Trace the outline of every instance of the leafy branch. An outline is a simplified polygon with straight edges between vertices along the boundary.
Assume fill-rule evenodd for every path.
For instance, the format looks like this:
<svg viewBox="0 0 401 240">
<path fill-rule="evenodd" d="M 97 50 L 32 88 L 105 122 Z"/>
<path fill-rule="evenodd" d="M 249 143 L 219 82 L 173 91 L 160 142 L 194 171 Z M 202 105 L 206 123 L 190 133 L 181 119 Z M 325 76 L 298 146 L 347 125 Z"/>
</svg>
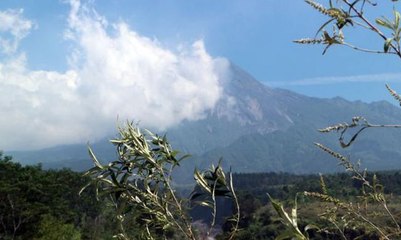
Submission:
<svg viewBox="0 0 401 240">
<path fill-rule="evenodd" d="M 321 129 L 317 130 L 320 132 L 325 133 L 336 131 L 334 132 L 340 132 L 339 142 L 341 146 L 341 147 L 346 148 L 350 146 L 356 139 L 360 133 L 366 129 L 371 128 L 401 128 L 401 125 L 393 124 L 372 124 L 367 121 L 364 117 L 358 116 L 357 117 L 353 117 L 351 123 L 341 123 L 334 125 Z M 346 141 L 344 140 L 344 136 L 346 132 L 350 129 L 354 129 L 353 128 L 357 129 L 357 132 L 353 134 L 350 140 Z"/>
<path fill-rule="evenodd" d="M 371 53 L 375 53 L 394 54 L 401 58 L 400 41 L 401 37 L 400 14 L 394 7 L 393 12 L 394 17 L 392 21 L 385 17 L 376 18 L 374 22 L 368 19 L 364 13 L 366 6 L 374 7 L 378 5 L 370 0 L 339 0 L 335 1 L 329 0 L 329 7 L 326 7 L 312 0 L 305 0 L 306 3 L 322 14 L 328 16 L 329 20 L 323 23 L 318 30 L 314 38 L 306 38 L 293 41 L 300 44 L 321 44 L 326 45 L 322 53 L 325 54 L 328 48 L 334 45 L 341 45 L 349 47 L 355 50 Z M 328 193 L 326 185 L 322 176 L 320 178 L 322 193 L 314 192 L 304 192 L 305 196 L 312 197 L 328 204 L 325 210 L 320 216 L 332 223 L 339 232 L 342 239 L 347 239 L 343 229 L 352 225 L 370 226 L 378 233 L 381 239 L 388 239 L 401 236 L 401 229 L 395 216 L 388 207 L 386 199 L 383 190 L 383 186 L 379 183 L 376 175 L 369 179 L 366 170 L 360 171 L 359 164 L 355 165 L 346 157 L 319 143 L 314 143 L 317 147 L 337 159 L 342 166 L 350 173 L 352 178 L 362 183 L 361 190 L 361 196 L 358 197 L 363 202 L 346 202 L 333 196 Z M 341 123 L 318 130 L 323 133 L 336 132 L 340 132 L 339 140 L 341 147 L 345 148 L 350 146 L 356 139 L 363 130 L 370 128 L 400 128 L 401 125 L 372 124 L 363 117 L 359 116 L 352 118 L 351 123 Z M 353 27 L 361 27 L 376 34 L 384 41 L 383 50 L 373 50 L 360 47 L 350 43 L 346 42 L 342 29 L 350 26 Z M 360 206 L 364 203 L 366 208 L 369 201 L 379 204 L 384 210 L 392 223 L 392 226 L 385 226 L 377 224 L 367 214 L 362 211 Z M 386 84 L 386 87 L 390 94 L 401 104 L 401 96 L 399 95 Z M 344 135 L 351 129 L 357 129 L 348 142 L 344 140 Z M 283 220 L 288 217 L 283 214 L 281 209 L 276 207 L 277 203 L 272 204 Z M 378 28 L 383 28 L 391 32 L 391 36 L 387 36 Z M 330 33 L 324 28 L 332 23 L 332 32 Z M 293 234 L 293 238 L 303 239 L 304 235 L 300 236 Z M 320 32 L 322 37 L 316 39 Z M 392 0 L 392 2 L 397 2 L 397 0 Z M 340 221 L 337 216 L 341 216 Z"/>
<path fill-rule="evenodd" d="M 235 223 L 234 224 L 229 235 L 228 239 L 233 239 L 235 235 L 238 231 L 238 226 L 240 218 L 240 211 L 238 199 L 235 192 L 233 184 L 231 171 L 229 174 L 229 179 L 227 180 L 226 176 L 221 166 L 221 159 L 216 167 L 212 165 L 210 169 L 204 171 L 200 171 L 195 168 L 194 175 L 197 185 L 201 188 L 195 188 L 191 195 L 190 200 L 202 206 L 209 207 L 212 211 L 212 221 L 207 235 L 209 235 L 211 231 L 215 224 L 216 219 L 217 207 L 217 202 L 216 198 L 220 197 L 232 199 L 235 207 L 235 213 L 230 220 Z"/>
<path fill-rule="evenodd" d="M 347 224 L 355 224 L 359 221 L 367 224 L 377 231 L 383 239 L 390 239 L 390 236 L 401 236 L 401 230 L 397 220 L 396 220 L 395 216 L 388 207 L 386 198 L 383 192 L 383 186 L 378 183 L 377 176 L 374 174 L 371 181 L 368 178 L 366 170 L 361 171 L 359 168 L 359 164 L 355 165 L 346 157 L 319 143 L 315 143 L 315 145 L 335 158 L 339 160 L 340 164 L 349 172 L 352 174 L 352 178 L 362 183 L 361 191 L 362 195 L 360 198 L 365 202 L 371 200 L 381 205 L 387 214 L 387 215 L 393 223 L 394 227 L 384 226 L 380 226 L 372 221 L 369 217 L 361 212 L 359 203 L 348 203 L 329 195 L 322 176 L 321 179 L 322 193 L 310 192 L 304 192 L 305 196 L 313 197 L 327 203 L 331 203 L 339 208 L 328 207 L 322 215 L 339 229 L 336 215 L 339 214 L 343 215 L 343 220 L 348 217 L 354 217 L 356 218 L 351 218 Z M 345 214 L 338 211 L 340 209 L 346 212 Z"/>
<path fill-rule="evenodd" d="M 194 175 L 197 185 L 196 189 L 203 189 L 202 193 L 194 191 L 190 199 L 181 198 L 177 195 L 172 183 L 172 173 L 188 155 L 179 156 L 179 152 L 173 149 L 165 136 L 159 136 L 148 131 L 142 132 L 130 121 L 123 127 L 119 127 L 119 138 L 110 141 L 116 146 L 118 159 L 105 165 L 100 162 L 89 147 L 89 153 L 95 165 L 84 174 L 91 176 L 92 180 L 82 191 L 91 184 L 95 185 L 98 197 L 106 196 L 111 200 L 116 210 L 115 215 L 120 224 L 120 232 L 116 237 L 120 239 L 131 239 L 125 228 L 126 223 L 130 221 L 136 222 L 140 225 L 138 229 L 140 238 L 146 239 L 167 238 L 166 234 L 172 231 L 187 239 L 197 239 L 197 235 L 192 225 L 192 220 L 188 213 L 191 203 L 211 207 L 213 218 L 210 229 L 214 227 L 217 208 L 215 199 L 220 196 L 232 198 L 238 208 L 235 217 L 236 224 L 229 239 L 232 239 L 238 229 L 239 213 L 238 201 L 233 188 L 231 172 L 229 182 L 220 164 L 216 167 L 212 166 L 210 170 L 202 172 L 196 170 Z M 201 195 L 205 197 L 205 201 L 194 201 L 196 197 Z"/>
<path fill-rule="evenodd" d="M 305 38 L 293 41 L 296 43 L 303 44 L 321 44 L 326 45 L 323 51 L 323 55 L 332 45 L 341 45 L 346 46 L 358 51 L 383 54 L 394 54 L 401 58 L 401 45 L 400 47 L 401 33 L 400 20 L 401 16 L 399 12 L 393 9 L 394 20 L 390 20 L 385 17 L 377 18 L 375 20 L 376 25 L 364 15 L 366 6 L 374 7 L 378 5 L 369 0 L 355 0 L 351 1 L 347 0 L 341 0 L 335 1 L 335 5 L 332 0 L 328 1 L 330 6 L 326 7 L 312 0 L 306 0 L 304 1 L 317 11 L 329 18 L 329 20 L 323 23 L 318 29 L 314 38 Z M 359 27 L 374 33 L 384 40 L 383 50 L 367 49 L 345 41 L 345 37 L 342 30 L 348 27 Z M 391 31 L 391 36 L 387 36 L 378 28 L 381 27 Z M 330 34 L 325 28 L 331 24 L 333 31 Z M 321 33 L 321 37 L 317 38 L 315 37 Z M 392 2 L 397 2 L 393 0 Z"/>
</svg>

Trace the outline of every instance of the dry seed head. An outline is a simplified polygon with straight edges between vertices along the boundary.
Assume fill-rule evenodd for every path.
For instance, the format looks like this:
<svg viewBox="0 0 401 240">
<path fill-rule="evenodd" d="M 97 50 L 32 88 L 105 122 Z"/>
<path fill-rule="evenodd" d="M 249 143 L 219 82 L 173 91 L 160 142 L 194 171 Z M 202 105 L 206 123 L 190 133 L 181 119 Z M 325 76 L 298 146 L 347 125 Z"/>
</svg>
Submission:
<svg viewBox="0 0 401 240">
<path fill-rule="evenodd" d="M 318 129 L 319 132 L 330 132 L 334 130 L 337 131 L 344 129 L 349 127 L 348 124 L 344 124 L 346 123 L 342 124 L 339 124 L 327 127 L 323 129 Z"/>
<path fill-rule="evenodd" d="M 341 10 L 334 8 L 326 10 L 327 14 L 326 12 L 327 15 L 340 21 L 341 21 L 345 20 L 345 16 L 343 12 Z"/>
<path fill-rule="evenodd" d="M 328 194 L 327 187 L 322 174 L 320 174 L 320 183 L 321 189 L 323 194 L 327 195 Z"/>
<path fill-rule="evenodd" d="M 317 146 L 324 151 L 328 153 L 334 157 L 342 161 L 347 161 L 347 158 L 336 152 L 335 152 L 332 150 L 326 147 L 319 143 L 315 143 L 316 147 Z"/>
<path fill-rule="evenodd" d="M 304 195 L 309 197 L 313 197 L 320 200 L 321 201 L 335 204 L 336 207 L 330 208 L 335 211 L 337 210 L 337 207 L 344 209 L 350 209 L 352 206 L 347 205 L 346 203 L 342 202 L 338 199 L 329 195 L 319 193 L 315 192 L 309 192 L 305 191 L 304 194 Z"/>
<path fill-rule="evenodd" d="M 400 104 L 401 106 L 401 96 L 395 92 L 395 91 L 390 88 L 388 84 L 385 84 L 386 87 L 389 92 Z"/>
<path fill-rule="evenodd" d="M 327 9 L 322 5 L 314 1 L 310 0 L 305 0 L 305 2 L 312 6 L 314 8 L 318 11 L 325 15 L 329 16 L 336 19 L 340 21 L 342 21 L 345 19 L 345 15 L 344 12 L 336 8 L 333 8 Z"/>
<path fill-rule="evenodd" d="M 326 8 L 322 7 L 324 6 L 311 0 L 305 0 L 306 4 L 307 3 L 320 12 L 325 15 L 329 15 L 329 11 Z"/>
<path fill-rule="evenodd" d="M 364 117 L 360 116 L 356 116 L 352 118 L 352 122 L 355 124 L 357 124 L 357 122 L 359 122 L 361 120 L 367 121 L 366 120 Z"/>
<path fill-rule="evenodd" d="M 305 39 L 294 40 L 293 42 L 300 44 L 319 44 L 323 43 L 324 40 L 323 39 L 319 39 L 303 38 Z"/>
<path fill-rule="evenodd" d="M 313 197 L 325 202 L 330 202 L 335 204 L 339 204 L 340 202 L 341 201 L 337 199 L 326 194 L 323 194 L 315 192 L 309 192 L 305 191 L 304 194 L 306 196 Z"/>
<path fill-rule="evenodd" d="M 353 164 L 347 158 L 340 154 L 336 152 L 335 152 L 327 147 L 326 147 L 319 143 L 315 143 L 315 145 L 324 151 L 331 155 L 335 158 L 337 158 L 340 162 L 340 164 L 344 166 L 345 170 L 350 171 L 355 171 Z"/>
</svg>

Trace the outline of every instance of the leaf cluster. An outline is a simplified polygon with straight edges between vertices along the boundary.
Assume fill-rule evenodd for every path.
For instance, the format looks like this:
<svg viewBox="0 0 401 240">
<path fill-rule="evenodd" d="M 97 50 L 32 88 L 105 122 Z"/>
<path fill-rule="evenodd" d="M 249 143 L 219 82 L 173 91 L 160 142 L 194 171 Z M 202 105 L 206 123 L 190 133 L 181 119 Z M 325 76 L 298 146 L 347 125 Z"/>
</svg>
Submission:
<svg viewBox="0 0 401 240">
<path fill-rule="evenodd" d="M 95 166 L 87 171 L 86 175 L 90 176 L 92 180 L 87 186 L 94 184 L 99 197 L 108 197 L 115 207 L 115 214 L 120 224 L 120 234 L 115 236 L 121 239 L 128 239 L 132 236 L 124 227 L 129 223 L 134 222 L 138 228 L 135 237 L 140 239 L 173 238 L 179 238 L 196 239 L 197 234 L 192 225 L 192 221 L 188 213 L 191 204 L 196 204 L 211 207 L 213 218 L 211 229 L 215 223 L 216 209 L 216 196 L 230 197 L 235 200 L 235 193 L 231 181 L 227 181 L 226 176 L 220 165 L 203 172 L 195 170 L 195 178 L 199 192 L 193 192 L 191 199 L 186 199 L 177 195 L 173 185 L 172 175 L 173 171 L 187 155 L 182 156 L 170 146 L 166 136 L 159 136 L 147 130 L 144 133 L 130 121 L 123 127 L 119 127 L 119 137 L 110 141 L 116 147 L 118 159 L 103 166 L 89 147 L 89 153 Z M 198 201 L 199 196 L 206 196 L 202 201 Z"/>
<path fill-rule="evenodd" d="M 338 0 L 334 1 L 330 0 L 327 7 L 313 0 L 306 0 L 304 1 L 317 11 L 330 18 L 319 27 L 314 38 L 305 38 L 293 41 L 302 44 L 321 44 L 326 45 L 323 51 L 323 55 L 332 45 L 341 45 L 349 47 L 355 50 L 372 53 L 394 54 L 401 58 L 400 37 L 401 34 L 400 21 L 401 14 L 394 8 L 393 10 L 394 20 L 390 20 L 385 17 L 378 17 L 373 21 L 366 17 L 367 6 L 375 7 L 379 4 L 369 0 Z M 358 27 L 364 30 L 372 32 L 384 40 L 383 50 L 367 49 L 346 41 L 342 29 L 350 27 Z M 384 28 L 391 32 L 391 37 L 387 35 L 379 29 Z M 331 33 L 324 28 L 331 25 L 332 29 Z M 317 38 L 315 37 L 321 33 L 321 37 Z"/>
</svg>

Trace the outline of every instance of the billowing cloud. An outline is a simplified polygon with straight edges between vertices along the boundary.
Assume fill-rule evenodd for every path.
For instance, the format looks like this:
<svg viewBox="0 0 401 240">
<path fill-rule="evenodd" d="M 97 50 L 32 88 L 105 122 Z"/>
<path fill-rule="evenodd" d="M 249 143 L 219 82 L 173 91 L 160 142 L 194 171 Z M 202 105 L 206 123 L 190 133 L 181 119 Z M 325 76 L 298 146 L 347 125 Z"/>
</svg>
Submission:
<svg viewBox="0 0 401 240">
<path fill-rule="evenodd" d="M 108 23 L 106 19 L 89 7 L 81 5 L 80 1 L 70 0 L 71 9 L 65 34 L 67 40 L 73 44 L 74 48 L 69 58 L 70 68 L 67 72 L 32 71 L 27 68 L 25 55 L 21 52 L 0 62 L 0 99 L 1 103 L 0 114 L 0 149 L 27 149 L 40 148 L 60 144 L 93 141 L 114 132 L 117 119 L 130 119 L 141 122 L 141 126 L 159 129 L 165 129 L 184 120 L 196 120 L 204 117 L 207 110 L 212 109 L 222 95 L 221 80 L 228 68 L 228 61 L 212 58 L 206 51 L 202 41 L 198 41 L 187 47 L 181 47 L 175 51 L 166 48 L 156 40 L 142 36 L 134 31 L 124 22 Z"/>
</svg>

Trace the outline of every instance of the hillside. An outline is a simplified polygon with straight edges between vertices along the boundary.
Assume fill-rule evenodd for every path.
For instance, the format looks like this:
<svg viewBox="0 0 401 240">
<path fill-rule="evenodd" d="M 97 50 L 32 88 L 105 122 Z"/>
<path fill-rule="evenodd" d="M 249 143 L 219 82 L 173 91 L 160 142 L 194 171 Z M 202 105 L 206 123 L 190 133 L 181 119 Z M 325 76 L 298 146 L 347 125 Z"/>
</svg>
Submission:
<svg viewBox="0 0 401 240">
<path fill-rule="evenodd" d="M 183 172 L 190 174 L 194 166 L 206 166 L 212 161 L 216 162 L 222 156 L 226 165 L 230 165 L 235 172 L 250 172 L 281 171 L 299 173 L 331 172 L 339 169 L 335 161 L 314 146 L 312 142 L 322 142 L 339 151 L 336 134 L 319 134 L 316 129 L 340 122 L 350 121 L 353 116 L 365 116 L 371 123 L 396 124 L 401 117 L 401 110 L 388 102 L 363 103 L 359 101 L 351 102 L 341 98 L 321 99 L 309 97 L 286 90 L 269 88 L 255 79 L 237 66 L 231 65 L 231 80 L 224 84 L 224 96 L 218 103 L 215 108 L 207 113 L 207 117 L 201 120 L 190 122 L 186 121 L 173 128 L 167 130 L 167 135 L 174 147 L 184 152 L 193 154 L 193 158 L 188 160 L 184 166 Z M 356 144 L 346 151 L 345 155 L 350 154 L 352 160 L 361 159 L 363 166 L 371 170 L 401 168 L 401 151 L 397 142 L 401 137 L 401 131 L 388 129 L 373 129 L 362 133 Z M 6 152 L 21 162 L 28 164 L 42 162 L 45 167 L 70 167 L 76 170 L 85 170 L 91 165 L 87 152 L 87 145 L 77 145 L 61 146 L 35 151 Z M 111 160 L 115 153 L 112 146 L 106 140 L 91 144 L 102 160 Z"/>
</svg>

